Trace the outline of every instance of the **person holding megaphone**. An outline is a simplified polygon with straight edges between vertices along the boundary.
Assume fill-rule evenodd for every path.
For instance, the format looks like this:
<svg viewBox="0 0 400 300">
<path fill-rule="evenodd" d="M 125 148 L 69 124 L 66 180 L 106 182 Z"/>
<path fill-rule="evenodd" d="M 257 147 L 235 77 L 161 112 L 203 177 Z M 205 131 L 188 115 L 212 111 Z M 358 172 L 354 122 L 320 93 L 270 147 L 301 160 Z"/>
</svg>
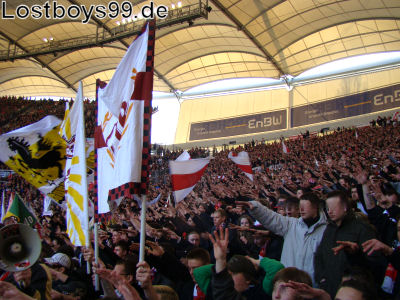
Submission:
<svg viewBox="0 0 400 300">
<path fill-rule="evenodd" d="M 41 252 L 41 241 L 37 232 L 27 225 L 13 222 L 4 223 L 8 224 L 0 229 L 0 268 L 7 272 L 1 276 L 0 287 L 0 299 L 37 299 L 44 300 L 51 299 L 51 275 L 47 267 L 37 262 Z"/>
</svg>

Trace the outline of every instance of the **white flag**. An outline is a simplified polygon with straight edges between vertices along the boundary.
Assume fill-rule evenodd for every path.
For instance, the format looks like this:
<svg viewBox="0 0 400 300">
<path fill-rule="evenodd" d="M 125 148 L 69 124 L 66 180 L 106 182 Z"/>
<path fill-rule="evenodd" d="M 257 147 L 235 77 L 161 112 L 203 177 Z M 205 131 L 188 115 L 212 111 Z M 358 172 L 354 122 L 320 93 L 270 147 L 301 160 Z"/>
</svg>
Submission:
<svg viewBox="0 0 400 300">
<path fill-rule="evenodd" d="M 50 207 L 51 201 L 52 201 L 50 197 L 46 196 L 45 195 L 43 205 L 43 209 L 42 216 L 51 216 L 53 215 L 53 211 L 49 209 Z"/>
<path fill-rule="evenodd" d="M 121 187 L 125 190 L 130 189 L 132 183 L 140 183 L 142 179 L 142 161 L 145 120 L 145 100 L 152 100 L 141 98 L 136 94 L 153 88 L 153 72 L 146 72 L 146 63 L 148 51 L 149 35 L 149 24 L 144 32 L 138 36 L 128 49 L 124 57 L 118 66 L 112 78 L 105 88 L 98 88 L 98 124 L 101 128 L 101 138 L 97 136 L 101 141 L 97 151 L 98 181 L 98 213 L 103 214 L 110 211 L 110 205 L 115 208 L 122 198 L 122 195 L 110 193 Z M 107 202 L 110 196 L 111 203 Z"/>
<path fill-rule="evenodd" d="M 71 142 L 68 146 L 70 153 L 67 152 L 65 189 L 66 193 L 67 211 L 66 215 L 67 223 L 67 232 L 72 243 L 76 246 L 89 246 L 88 225 L 88 204 L 87 181 L 86 154 L 85 143 L 83 101 L 82 83 L 80 83 L 76 99 L 70 112 L 66 117 L 63 124 L 70 122 L 70 124 L 76 124 L 76 132 L 71 131 L 71 136 L 69 140 Z"/>
</svg>

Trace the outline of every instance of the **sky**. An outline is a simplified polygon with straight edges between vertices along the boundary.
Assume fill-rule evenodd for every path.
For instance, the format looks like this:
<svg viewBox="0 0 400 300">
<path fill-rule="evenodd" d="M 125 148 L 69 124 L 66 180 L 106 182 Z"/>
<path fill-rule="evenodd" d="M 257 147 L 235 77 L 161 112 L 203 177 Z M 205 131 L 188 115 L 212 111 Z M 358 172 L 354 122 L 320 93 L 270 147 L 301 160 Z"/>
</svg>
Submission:
<svg viewBox="0 0 400 300">
<path fill-rule="evenodd" d="M 169 145 L 174 143 L 175 135 L 179 114 L 180 105 L 178 100 L 174 95 L 170 98 L 157 100 L 154 94 L 152 104 L 153 108 L 158 106 L 158 111 L 152 115 L 152 121 L 151 144 L 158 144 Z"/>
</svg>

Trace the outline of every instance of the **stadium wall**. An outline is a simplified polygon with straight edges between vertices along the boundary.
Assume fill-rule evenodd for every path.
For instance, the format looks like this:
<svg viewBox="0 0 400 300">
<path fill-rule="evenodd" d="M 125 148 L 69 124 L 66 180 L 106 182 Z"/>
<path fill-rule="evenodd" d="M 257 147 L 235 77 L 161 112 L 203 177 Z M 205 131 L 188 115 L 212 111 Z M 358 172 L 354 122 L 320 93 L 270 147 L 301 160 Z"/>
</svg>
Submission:
<svg viewBox="0 0 400 300">
<path fill-rule="evenodd" d="M 390 105 L 372 108 L 374 101 L 372 100 L 357 102 L 358 97 L 374 97 L 373 92 L 378 93 L 382 92 L 391 93 L 400 85 L 400 68 L 354 76 L 309 84 L 296 85 L 289 91 L 285 88 L 239 94 L 188 100 L 182 101 L 174 145 L 185 149 L 193 146 L 208 146 L 228 144 L 240 144 L 253 139 L 264 139 L 269 140 L 298 134 L 307 130 L 314 131 L 326 127 L 335 128 L 339 126 L 355 126 L 366 125 L 371 120 L 378 116 L 391 115 L 400 105 L 400 101 L 395 101 Z M 238 131 L 229 136 L 222 134 L 203 134 L 204 138 L 198 135 L 193 135 L 193 130 L 198 130 L 197 126 L 203 125 L 207 128 L 219 128 L 228 127 L 227 124 L 238 124 L 251 121 L 252 117 L 266 117 L 260 113 L 274 112 L 287 110 L 286 127 L 274 131 L 274 126 L 264 126 L 261 131 L 249 131 L 243 134 Z M 352 114 L 357 116 L 348 117 L 340 112 L 333 120 L 316 118 L 314 122 L 299 126 L 299 122 L 292 128 L 291 115 L 292 110 L 297 111 L 320 106 L 326 102 L 328 108 L 333 105 L 327 100 L 334 100 L 338 103 L 341 99 L 352 101 L 348 108 L 361 110 Z M 393 95 L 392 100 L 397 97 Z M 354 94 L 356 97 L 349 97 Z"/>
</svg>

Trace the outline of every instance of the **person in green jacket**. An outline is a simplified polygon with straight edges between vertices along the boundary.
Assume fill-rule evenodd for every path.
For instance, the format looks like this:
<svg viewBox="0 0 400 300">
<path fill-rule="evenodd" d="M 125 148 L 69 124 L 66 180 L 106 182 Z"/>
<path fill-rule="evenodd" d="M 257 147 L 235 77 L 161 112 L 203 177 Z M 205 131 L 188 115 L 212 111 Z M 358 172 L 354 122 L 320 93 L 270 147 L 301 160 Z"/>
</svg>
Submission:
<svg viewBox="0 0 400 300">
<path fill-rule="evenodd" d="M 212 295 L 214 300 L 264 300 L 271 298 L 271 294 L 264 293 L 264 296 L 254 287 L 249 286 L 248 290 L 243 290 L 243 282 L 247 282 L 246 274 L 240 273 L 235 273 L 235 270 L 230 270 L 229 263 L 227 264 L 226 259 L 229 231 L 220 229 L 219 232 L 214 232 L 215 238 L 210 235 L 210 239 L 213 244 L 216 261 L 215 266 L 212 266 L 212 277 L 211 281 L 212 287 Z M 292 267 L 287 268 L 281 268 L 273 277 L 272 281 L 268 281 L 267 287 L 272 290 L 272 300 L 298 300 L 302 299 L 329 300 L 331 299 L 328 293 L 320 289 L 316 289 L 311 287 L 312 282 L 310 276 L 305 271 Z M 242 260 L 242 265 L 246 264 Z"/>
<path fill-rule="evenodd" d="M 249 260 L 255 267 L 254 271 L 260 268 L 265 272 L 265 275 L 262 282 L 262 287 L 265 293 L 271 296 L 273 288 L 272 281 L 276 273 L 285 267 L 278 261 L 267 257 L 260 260 L 258 260 L 248 257 L 242 257 L 245 259 Z M 209 285 L 211 280 L 212 274 L 212 268 L 215 264 L 210 264 L 196 268 L 193 272 L 195 279 L 199 286 L 202 291 L 206 294 L 209 289 Z M 237 255 L 231 258 L 234 260 L 241 256 Z M 230 265 L 228 261 L 228 270 Z"/>
<path fill-rule="evenodd" d="M 233 278 L 235 290 L 239 292 L 243 292 L 248 291 L 256 286 L 258 270 L 260 268 L 266 273 L 262 281 L 262 291 L 256 293 L 261 295 L 262 294 L 272 295 L 272 280 L 275 274 L 284 267 L 279 261 L 269 258 L 265 258 L 258 260 L 240 255 L 234 255 L 227 263 L 227 269 Z M 193 274 L 196 281 L 200 288 L 206 295 L 210 293 L 210 285 L 214 264 L 209 264 L 197 268 L 193 270 Z"/>
</svg>

